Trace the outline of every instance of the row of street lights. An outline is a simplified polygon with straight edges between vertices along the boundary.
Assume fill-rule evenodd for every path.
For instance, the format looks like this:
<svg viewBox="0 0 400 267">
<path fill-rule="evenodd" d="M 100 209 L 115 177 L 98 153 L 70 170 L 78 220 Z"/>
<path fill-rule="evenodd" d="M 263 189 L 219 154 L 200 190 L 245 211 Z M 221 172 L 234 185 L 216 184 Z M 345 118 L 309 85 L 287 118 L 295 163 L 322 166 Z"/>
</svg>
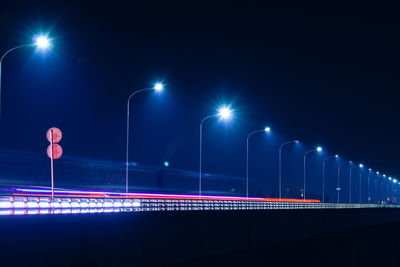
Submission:
<svg viewBox="0 0 400 267">
<path fill-rule="evenodd" d="M 202 146 L 203 124 L 206 120 L 213 118 L 217 118 L 221 120 L 228 120 L 232 118 L 233 114 L 233 110 L 228 106 L 221 106 L 217 111 L 217 113 L 209 115 L 203 118 L 200 123 L 199 146 L 199 199 L 202 195 Z M 133 92 L 129 97 L 127 102 L 126 155 L 126 171 L 125 175 L 126 180 L 125 191 L 128 195 L 129 177 L 129 142 L 130 108 L 130 103 L 132 99 L 136 94 L 147 91 L 154 91 L 159 92 L 163 91 L 164 87 L 163 83 L 156 83 L 153 87 L 140 89 Z M 51 45 L 51 39 L 44 35 L 40 35 L 33 38 L 33 42 L 20 45 L 7 50 L 0 58 L 0 117 L 1 115 L 1 78 L 2 64 L 5 57 L 7 55 L 14 50 L 25 47 L 36 47 L 42 50 L 49 48 Z M 249 140 L 252 135 L 259 133 L 270 133 L 271 129 L 270 127 L 265 127 L 264 129 L 256 130 L 249 133 L 246 140 L 246 198 L 249 198 Z M 352 203 L 352 192 L 351 187 L 352 171 L 354 167 L 351 161 L 346 161 L 339 164 L 337 168 L 337 175 L 338 179 L 337 184 L 337 202 L 340 203 L 340 175 L 342 166 L 348 163 L 349 165 L 349 202 Z M 281 144 L 279 147 L 279 175 L 278 179 L 279 187 L 279 199 L 282 200 L 282 150 L 286 145 L 293 144 L 298 144 L 299 140 L 291 140 Z M 323 148 L 319 146 L 314 149 L 306 151 L 303 156 L 303 199 L 306 200 L 306 161 L 307 155 L 313 152 L 321 152 Z M 322 169 L 322 202 L 325 202 L 325 169 L 326 161 L 330 159 L 339 159 L 338 155 L 323 158 Z M 373 170 L 369 169 L 367 190 L 368 200 L 369 203 L 369 181 L 372 171 Z M 360 170 L 359 175 L 360 188 L 359 193 L 359 201 L 361 204 L 361 182 L 362 174 Z M 398 180 L 388 176 L 388 180 L 393 182 L 393 184 L 400 184 Z M 359 163 L 359 168 L 362 169 L 365 165 Z M 380 172 L 376 172 L 376 176 L 379 176 Z M 381 177 L 386 178 L 385 173 Z M 383 180 L 382 182 L 382 189 L 383 187 Z"/>
<path fill-rule="evenodd" d="M 232 118 L 233 114 L 233 110 L 228 106 L 220 106 L 215 114 L 208 115 L 200 121 L 199 134 L 199 186 L 198 193 L 200 199 L 202 196 L 202 154 L 203 132 L 203 125 L 206 120 L 213 118 L 217 118 L 221 120 L 228 120 Z M 129 187 L 128 189 L 129 181 L 129 126 L 130 102 L 133 96 L 141 92 L 145 91 L 154 90 L 158 92 L 162 91 L 164 87 L 161 83 L 156 83 L 153 87 L 149 88 L 141 89 L 133 92 L 129 97 L 127 103 L 127 117 L 126 140 L 126 171 L 125 176 L 126 180 L 125 191 L 128 195 Z M 271 130 L 270 126 L 263 129 L 257 130 L 251 132 L 247 135 L 246 144 L 246 197 L 248 200 L 249 194 L 249 140 L 252 135 L 259 133 L 269 133 Z M 281 161 L 282 147 L 288 144 L 293 143 L 299 143 L 298 140 L 284 142 L 279 148 L 279 198 L 281 199 L 282 195 L 281 188 Z M 314 152 L 321 152 L 322 148 L 318 146 L 317 148 L 305 152 L 304 157 L 304 170 L 303 199 L 306 199 L 305 191 L 306 177 L 306 157 L 309 153 Z"/>
<path fill-rule="evenodd" d="M 198 193 L 200 199 L 202 196 L 202 160 L 203 126 L 204 122 L 212 118 L 217 118 L 221 120 L 230 120 L 233 116 L 233 110 L 228 106 L 223 106 L 218 108 L 216 113 L 206 116 L 200 121 L 199 134 L 199 185 Z M 153 87 L 142 89 L 135 91 L 129 96 L 127 104 L 127 124 L 126 147 L 126 186 L 125 190 L 128 194 L 129 172 L 129 148 L 128 150 L 129 142 L 129 104 L 133 96 L 138 93 L 144 91 L 153 90 L 159 92 L 163 91 L 164 86 L 160 83 L 156 83 Z M 246 198 L 249 198 L 249 141 L 252 136 L 258 133 L 271 133 L 271 127 L 265 127 L 264 129 L 254 130 L 247 135 L 246 142 Z M 298 144 L 299 140 L 291 140 L 280 144 L 279 149 L 279 199 L 282 200 L 282 150 L 286 145 L 293 144 Z M 303 156 L 303 200 L 306 201 L 306 159 L 309 154 L 315 152 L 319 153 L 323 150 L 321 146 L 317 146 L 316 148 L 306 151 Z M 325 202 L 325 169 L 327 160 L 334 159 L 338 159 L 340 155 L 333 155 L 335 156 L 330 156 L 323 159 L 322 168 L 322 202 Z M 338 190 L 337 202 L 339 202 L 340 186 L 340 171 L 342 166 L 347 163 L 350 163 L 350 191 L 349 196 L 350 204 L 352 201 L 351 190 L 352 162 L 342 162 L 337 168 L 338 170 L 338 179 L 337 192 Z M 360 174 L 360 204 L 361 202 L 361 172 Z M 364 168 L 363 164 L 359 164 L 359 168 Z"/>
<path fill-rule="evenodd" d="M 341 167 L 347 164 L 349 165 L 349 203 L 353 203 L 352 192 L 352 185 L 353 171 L 355 167 L 352 161 L 345 161 L 338 164 L 337 169 L 337 176 L 338 178 L 336 191 L 337 189 L 337 203 L 340 203 L 340 194 L 341 188 L 340 181 Z M 358 201 L 361 205 L 362 201 L 362 171 L 365 167 L 361 162 L 359 165 L 358 163 L 359 171 L 359 201 Z M 370 193 L 370 178 L 374 173 L 371 168 L 368 169 L 367 186 L 367 203 L 369 203 L 371 198 Z M 400 183 L 397 179 L 390 177 L 388 177 L 387 181 L 393 182 L 392 186 L 393 188 L 393 185 L 400 185 Z M 384 173 L 382 176 L 384 179 L 382 179 L 382 185 L 385 178 L 387 177 Z M 379 177 L 380 173 L 378 170 L 376 173 L 375 171 L 376 177 Z M 376 184 L 376 179 L 375 182 L 375 191 L 377 191 Z M 377 193 L 375 193 L 375 198 L 377 198 Z M 331 158 L 333 158 L 333 157 L 329 157 L 324 160 Z M 334 156 L 338 159 L 338 155 Z"/>
</svg>

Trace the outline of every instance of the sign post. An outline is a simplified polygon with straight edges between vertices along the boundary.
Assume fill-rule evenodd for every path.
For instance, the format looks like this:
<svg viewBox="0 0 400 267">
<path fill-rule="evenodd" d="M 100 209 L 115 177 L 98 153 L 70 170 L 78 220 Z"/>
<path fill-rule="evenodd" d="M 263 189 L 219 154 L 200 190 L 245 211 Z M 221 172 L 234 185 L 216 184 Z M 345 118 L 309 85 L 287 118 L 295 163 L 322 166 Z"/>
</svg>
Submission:
<svg viewBox="0 0 400 267">
<path fill-rule="evenodd" d="M 51 177 L 52 201 L 53 203 L 54 197 L 54 165 L 53 163 L 54 159 L 59 159 L 62 155 L 63 151 L 61 146 L 57 143 L 62 139 L 62 134 L 61 130 L 55 127 L 49 128 L 46 134 L 46 137 L 50 144 L 47 148 L 47 155 L 50 157 L 51 161 Z"/>
</svg>

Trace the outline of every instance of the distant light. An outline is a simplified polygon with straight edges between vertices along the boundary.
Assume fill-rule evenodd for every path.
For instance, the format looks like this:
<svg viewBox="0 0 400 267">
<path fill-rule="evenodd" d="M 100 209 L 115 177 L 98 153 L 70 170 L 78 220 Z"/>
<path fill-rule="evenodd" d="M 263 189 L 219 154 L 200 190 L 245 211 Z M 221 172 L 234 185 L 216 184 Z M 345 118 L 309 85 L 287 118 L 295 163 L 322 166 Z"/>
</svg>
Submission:
<svg viewBox="0 0 400 267">
<path fill-rule="evenodd" d="M 227 120 L 231 118 L 232 116 L 232 111 L 229 107 L 225 106 L 223 106 L 218 109 L 218 113 L 217 115 L 222 119 Z"/>
<path fill-rule="evenodd" d="M 372 171 L 372 169 L 370 168 L 367 170 Z"/>
<path fill-rule="evenodd" d="M 379 172 L 379 171 L 377 171 L 376 173 L 378 176 Z"/>
<path fill-rule="evenodd" d="M 164 165 L 165 167 L 169 167 L 169 162 L 168 161 L 164 161 Z"/>
<path fill-rule="evenodd" d="M 359 167 L 362 168 L 365 166 L 363 164 L 359 164 Z"/>
<path fill-rule="evenodd" d="M 38 36 L 35 40 L 35 44 L 38 48 L 43 49 L 47 49 L 50 45 L 50 40 L 45 36 Z"/>
<path fill-rule="evenodd" d="M 336 153 L 335 158 L 339 158 L 339 154 L 338 156 Z"/>
<path fill-rule="evenodd" d="M 164 89 L 164 85 L 161 83 L 156 83 L 153 88 L 158 92 L 160 92 Z"/>
<path fill-rule="evenodd" d="M 388 177 L 389 180 L 392 180 L 392 177 Z"/>
<path fill-rule="evenodd" d="M 298 140 L 293 141 L 297 144 L 301 142 Z"/>
<path fill-rule="evenodd" d="M 393 179 L 393 182 L 396 183 L 397 183 L 397 179 Z"/>
<path fill-rule="evenodd" d="M 319 146 L 315 149 L 319 152 L 323 151 L 322 150 L 322 147 Z"/>
<path fill-rule="evenodd" d="M 386 175 L 384 174 L 381 176 L 386 177 Z"/>
<path fill-rule="evenodd" d="M 265 127 L 264 131 L 266 132 L 270 132 L 271 130 L 271 128 L 269 127 Z"/>
</svg>

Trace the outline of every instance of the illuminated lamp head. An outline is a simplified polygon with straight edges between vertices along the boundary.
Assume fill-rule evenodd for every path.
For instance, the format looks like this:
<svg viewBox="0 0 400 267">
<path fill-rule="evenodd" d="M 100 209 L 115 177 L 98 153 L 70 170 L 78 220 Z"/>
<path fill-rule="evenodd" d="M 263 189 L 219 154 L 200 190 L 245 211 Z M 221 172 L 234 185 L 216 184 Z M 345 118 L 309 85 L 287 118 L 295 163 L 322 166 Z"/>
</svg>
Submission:
<svg viewBox="0 0 400 267">
<path fill-rule="evenodd" d="M 231 119 L 233 111 L 230 109 L 231 108 L 227 106 L 223 106 L 218 109 L 218 113 L 217 114 L 220 119 L 227 120 Z"/>
</svg>

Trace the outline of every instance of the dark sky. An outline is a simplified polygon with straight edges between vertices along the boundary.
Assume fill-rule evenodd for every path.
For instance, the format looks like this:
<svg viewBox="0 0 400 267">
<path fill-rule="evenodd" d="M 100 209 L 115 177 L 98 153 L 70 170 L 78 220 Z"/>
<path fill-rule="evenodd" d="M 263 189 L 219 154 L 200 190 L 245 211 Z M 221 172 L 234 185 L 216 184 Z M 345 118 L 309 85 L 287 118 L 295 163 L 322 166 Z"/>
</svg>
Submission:
<svg viewBox="0 0 400 267">
<path fill-rule="evenodd" d="M 265 158 L 275 176 L 277 147 L 281 142 L 292 139 L 301 139 L 305 150 L 320 144 L 326 149 L 325 156 L 338 153 L 346 159 L 364 163 L 369 167 L 395 176 L 400 174 L 398 162 L 398 149 L 400 145 L 398 119 L 400 109 L 398 102 L 400 47 L 400 19 L 396 6 L 327 3 L 307 4 L 297 1 L 290 2 L 274 1 L 269 2 L 229 1 L 207 2 L 133 1 L 123 4 L 114 1 L 106 2 L 69 3 L 32 1 L 2 4 L 0 12 L 0 51 L 4 51 L 16 45 L 30 41 L 32 34 L 39 32 L 48 33 L 54 40 L 51 51 L 40 52 L 27 48 L 9 54 L 3 63 L 3 89 L 0 146 L 4 149 L 44 153 L 46 147 L 45 132 L 51 125 L 63 129 L 64 137 L 61 142 L 66 156 L 120 161 L 124 160 L 126 101 L 130 93 L 160 80 L 166 82 L 166 90 L 161 94 L 143 93 L 133 100 L 131 160 L 150 165 L 159 165 L 166 159 L 176 168 L 198 171 L 198 124 L 203 117 L 214 112 L 217 104 L 228 103 L 237 110 L 234 121 L 228 124 L 209 121 L 205 127 L 204 165 L 205 171 L 244 177 L 245 138 L 248 132 L 269 125 L 273 128 L 273 139 L 266 141 L 260 136 L 253 138 L 254 145 L 269 147 L 266 151 L 259 150 L 253 157 Z M 261 177 L 261 170 L 266 163 L 259 160 L 253 170 Z"/>
</svg>

